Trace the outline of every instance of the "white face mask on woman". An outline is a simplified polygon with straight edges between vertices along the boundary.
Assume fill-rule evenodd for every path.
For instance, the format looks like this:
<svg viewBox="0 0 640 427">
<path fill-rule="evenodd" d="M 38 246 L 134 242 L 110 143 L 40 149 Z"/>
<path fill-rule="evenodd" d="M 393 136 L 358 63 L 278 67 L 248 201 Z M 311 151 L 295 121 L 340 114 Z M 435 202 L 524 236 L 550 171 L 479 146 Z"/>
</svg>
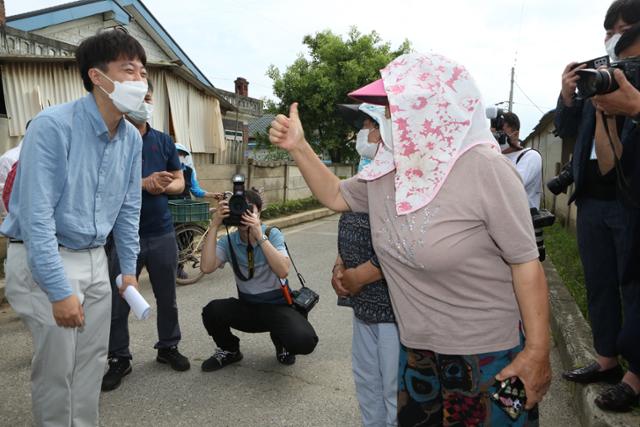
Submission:
<svg viewBox="0 0 640 427">
<path fill-rule="evenodd" d="M 142 110 L 144 102 L 144 99 L 148 91 L 148 84 L 144 81 L 126 81 L 124 82 L 114 81 L 104 74 L 102 71 L 98 70 L 103 76 L 113 83 L 114 87 L 113 92 L 109 93 L 103 88 L 99 87 L 112 101 L 116 108 L 121 112 L 125 114 Z"/>
<path fill-rule="evenodd" d="M 378 144 L 374 143 L 369 143 L 368 139 L 370 131 L 369 129 L 361 129 L 358 133 L 356 139 L 356 149 L 359 155 L 367 159 L 372 159 L 374 158 L 378 148 Z"/>
<path fill-rule="evenodd" d="M 138 124 L 143 124 L 151 121 L 152 116 L 153 112 L 153 105 L 146 102 L 143 102 L 138 110 L 127 113 L 127 116 L 133 121 Z"/>
<path fill-rule="evenodd" d="M 605 42 L 605 48 L 612 62 L 618 61 L 618 59 L 619 59 L 615 53 L 615 50 L 616 46 L 622 35 L 621 33 L 616 33 L 607 40 Z"/>
</svg>

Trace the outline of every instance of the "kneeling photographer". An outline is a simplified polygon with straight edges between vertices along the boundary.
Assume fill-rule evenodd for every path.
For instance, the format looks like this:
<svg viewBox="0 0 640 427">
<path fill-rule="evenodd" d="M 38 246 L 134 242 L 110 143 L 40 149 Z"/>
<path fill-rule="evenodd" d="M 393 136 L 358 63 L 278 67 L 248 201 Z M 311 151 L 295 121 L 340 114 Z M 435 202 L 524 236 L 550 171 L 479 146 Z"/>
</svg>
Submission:
<svg viewBox="0 0 640 427">
<path fill-rule="evenodd" d="M 605 20 L 606 37 L 605 42 L 615 61 L 606 69 L 586 66 L 573 63 L 568 65 L 563 74 L 563 88 L 558 104 L 555 121 L 558 133 L 562 138 L 577 136 L 572 162 L 572 173 L 575 184 L 575 190 L 569 201 L 575 201 L 578 209 L 577 222 L 578 245 L 583 266 L 594 345 L 597 356 L 595 362 L 563 373 L 564 379 L 580 383 L 607 382 L 613 384 L 598 395 L 594 402 L 602 409 L 613 411 L 627 411 L 637 404 L 640 391 L 640 304 L 640 283 L 637 270 L 638 242 L 638 174 L 639 156 L 637 120 L 640 109 L 640 57 L 640 1 L 615 1 L 610 7 Z M 629 370 L 625 373 L 618 360 L 619 355 L 629 362 Z M 565 177 L 557 182 L 571 184 L 571 179 L 566 170 Z"/>
<path fill-rule="evenodd" d="M 238 293 L 238 298 L 214 300 L 203 308 L 202 317 L 204 325 L 218 347 L 213 355 L 202 363 L 202 371 L 215 371 L 229 364 L 240 361 L 243 357 L 239 347 L 239 338 L 231 333 L 231 328 L 250 333 L 269 332 L 275 347 L 276 357 L 279 363 L 289 365 L 295 363 L 295 354 L 308 354 L 313 351 L 318 341 L 315 331 L 304 315 L 290 305 L 291 301 L 288 285 L 282 283 L 289 273 L 290 261 L 283 235 L 277 228 L 269 229 L 261 223 L 262 197 L 253 190 L 244 190 L 244 176 L 236 175 L 233 180 L 234 193 L 229 200 L 221 200 L 211 222 L 210 230 L 202 247 L 201 268 L 206 274 L 223 267 L 227 261 L 233 265 Z M 238 229 L 217 241 L 217 231 L 222 226 L 236 225 Z"/>
</svg>

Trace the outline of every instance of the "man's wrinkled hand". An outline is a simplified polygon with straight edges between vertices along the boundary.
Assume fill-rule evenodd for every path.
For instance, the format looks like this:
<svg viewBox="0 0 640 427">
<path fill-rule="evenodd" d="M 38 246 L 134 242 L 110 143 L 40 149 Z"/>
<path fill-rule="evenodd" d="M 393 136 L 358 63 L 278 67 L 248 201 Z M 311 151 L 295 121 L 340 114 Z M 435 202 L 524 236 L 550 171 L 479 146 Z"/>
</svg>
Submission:
<svg viewBox="0 0 640 427">
<path fill-rule="evenodd" d="M 122 297 L 127 287 L 132 286 L 137 289 L 139 288 L 138 282 L 135 275 L 122 275 L 122 284 L 119 289 L 119 292 Z"/>
<path fill-rule="evenodd" d="M 83 308 L 77 296 L 76 295 L 72 295 L 62 300 L 58 301 L 52 303 L 53 316 L 58 326 L 69 328 L 82 327 L 84 324 L 84 315 Z"/>
<path fill-rule="evenodd" d="M 531 409 L 539 402 L 540 402 L 548 390 L 551 380 L 551 369 L 548 350 L 537 351 L 528 349 L 525 345 L 525 349 L 517 355 L 515 359 L 496 376 L 497 380 L 502 381 L 511 377 L 518 377 L 524 385 L 527 398 L 526 409 Z"/>
<path fill-rule="evenodd" d="M 151 174 L 143 179 L 143 189 L 148 192 L 155 195 L 163 193 L 166 187 L 173 181 L 174 177 L 171 172 L 163 171 L 159 171 Z"/>
</svg>

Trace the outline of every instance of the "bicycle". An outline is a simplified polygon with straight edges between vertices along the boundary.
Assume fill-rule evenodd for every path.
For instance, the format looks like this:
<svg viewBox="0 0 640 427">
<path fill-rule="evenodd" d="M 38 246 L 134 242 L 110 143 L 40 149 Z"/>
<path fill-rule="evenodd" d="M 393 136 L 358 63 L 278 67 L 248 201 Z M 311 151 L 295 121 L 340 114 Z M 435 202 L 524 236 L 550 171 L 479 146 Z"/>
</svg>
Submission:
<svg viewBox="0 0 640 427">
<path fill-rule="evenodd" d="M 200 202 L 187 199 L 183 200 L 170 200 L 169 203 L 170 210 L 173 217 L 176 236 L 176 240 L 178 247 L 178 261 L 179 271 L 185 276 L 176 278 L 177 285 L 188 285 L 193 284 L 200 280 L 204 275 L 200 268 L 200 261 L 203 244 L 210 228 L 201 225 L 210 220 L 210 215 L 213 210 L 209 208 L 209 202 Z M 222 197 L 227 198 L 233 194 L 228 191 L 221 194 Z"/>
<path fill-rule="evenodd" d="M 178 275 L 175 282 L 179 285 L 188 285 L 193 284 L 200 280 L 205 274 L 200 270 L 200 258 L 203 244 L 209 228 L 202 225 L 209 221 L 209 202 L 203 202 L 186 199 L 178 199 L 174 200 L 169 200 L 169 208 L 173 218 L 174 225 L 178 250 Z"/>
</svg>

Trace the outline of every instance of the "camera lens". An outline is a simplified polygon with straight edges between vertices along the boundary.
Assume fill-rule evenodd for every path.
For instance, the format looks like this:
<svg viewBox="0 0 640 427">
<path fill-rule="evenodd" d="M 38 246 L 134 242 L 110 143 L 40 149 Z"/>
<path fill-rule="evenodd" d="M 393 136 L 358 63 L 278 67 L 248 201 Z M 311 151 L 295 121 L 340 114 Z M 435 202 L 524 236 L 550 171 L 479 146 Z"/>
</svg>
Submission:
<svg viewBox="0 0 640 427">
<path fill-rule="evenodd" d="M 582 98 L 588 98 L 597 95 L 609 93 L 615 91 L 618 87 L 617 82 L 612 78 L 611 71 L 607 69 L 605 70 L 584 69 L 576 72 L 580 77 L 580 78 L 577 82 L 578 95 Z"/>
<path fill-rule="evenodd" d="M 229 201 L 229 209 L 231 214 L 240 216 L 244 214 L 248 207 L 247 202 L 243 196 L 234 195 Z"/>
</svg>

